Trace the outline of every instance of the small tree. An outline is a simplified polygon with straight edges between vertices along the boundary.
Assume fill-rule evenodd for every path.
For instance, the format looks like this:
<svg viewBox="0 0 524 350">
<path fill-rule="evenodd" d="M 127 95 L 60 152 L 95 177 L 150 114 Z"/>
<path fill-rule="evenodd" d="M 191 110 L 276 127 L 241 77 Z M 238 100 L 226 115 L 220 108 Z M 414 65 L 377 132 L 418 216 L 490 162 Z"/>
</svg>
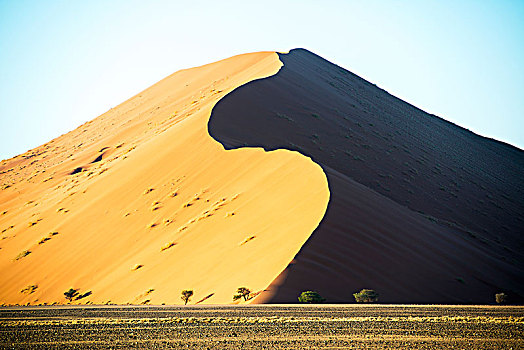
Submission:
<svg viewBox="0 0 524 350">
<path fill-rule="evenodd" d="M 236 294 L 233 296 L 233 300 L 235 301 L 241 298 L 244 298 L 244 301 L 246 301 L 251 298 L 249 298 L 251 292 L 248 288 L 244 287 L 239 287 L 237 290 Z"/>
<path fill-rule="evenodd" d="M 495 294 L 495 297 L 497 304 L 503 304 L 507 303 L 508 297 L 505 293 L 502 292 L 500 293 Z"/>
<path fill-rule="evenodd" d="M 185 304 L 183 305 L 187 305 L 187 304 L 190 300 L 190 299 L 193 294 L 193 290 L 184 290 L 180 293 L 182 294 L 181 298 L 184 302 Z"/>
<path fill-rule="evenodd" d="M 70 288 L 68 291 L 64 292 L 65 297 L 71 302 L 75 296 L 76 297 L 79 294 L 77 289 Z"/>
<path fill-rule="evenodd" d="M 353 294 L 354 297 L 357 303 L 366 303 L 377 302 L 378 300 L 379 294 L 375 291 L 371 289 L 363 289 L 359 292 Z"/>
<path fill-rule="evenodd" d="M 302 294 L 298 297 L 298 301 L 302 303 L 321 303 L 325 301 L 325 299 L 320 296 L 320 294 L 314 291 L 305 291 L 301 293 Z"/>
</svg>

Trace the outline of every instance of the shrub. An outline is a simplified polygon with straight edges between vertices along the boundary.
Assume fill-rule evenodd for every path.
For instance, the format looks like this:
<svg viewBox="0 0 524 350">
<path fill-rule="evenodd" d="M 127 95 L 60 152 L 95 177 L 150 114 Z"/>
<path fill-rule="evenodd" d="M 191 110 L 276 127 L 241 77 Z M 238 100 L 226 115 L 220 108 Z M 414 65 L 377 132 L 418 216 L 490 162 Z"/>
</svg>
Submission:
<svg viewBox="0 0 524 350">
<path fill-rule="evenodd" d="M 290 122 L 294 122 L 294 120 L 288 116 L 284 114 L 278 113 L 277 112 L 277 117 L 284 119 Z"/>
<path fill-rule="evenodd" d="M 357 303 L 366 303 L 377 302 L 378 300 L 379 294 L 375 291 L 371 289 L 363 289 L 359 292 L 353 294 L 354 297 Z"/>
<path fill-rule="evenodd" d="M 314 291 L 305 291 L 301 293 L 302 294 L 298 297 L 298 301 L 302 303 L 321 303 L 325 301 L 325 299 L 320 296 L 320 294 Z"/>
<path fill-rule="evenodd" d="M 246 301 L 251 298 L 249 297 L 251 293 L 251 292 L 248 288 L 244 287 L 239 287 L 237 290 L 236 294 L 233 296 L 233 300 L 235 301 L 241 298 L 244 298 L 244 301 Z"/>
<path fill-rule="evenodd" d="M 70 288 L 68 291 L 64 292 L 65 297 L 71 302 L 75 296 L 76 297 L 79 294 L 77 289 Z"/>
<path fill-rule="evenodd" d="M 39 287 L 36 285 L 29 285 L 20 291 L 21 293 L 26 294 L 31 294 L 36 291 L 36 289 Z"/>
<path fill-rule="evenodd" d="M 505 293 L 502 292 L 500 293 L 495 294 L 495 297 L 497 304 L 503 304 L 507 303 L 508 297 Z"/>
<path fill-rule="evenodd" d="M 182 294 L 181 298 L 184 302 L 184 305 L 187 305 L 188 301 L 190 301 L 191 296 L 193 295 L 193 290 L 184 290 L 180 293 Z"/>
<path fill-rule="evenodd" d="M 24 250 L 26 251 L 23 251 L 16 256 L 14 260 L 19 260 L 25 257 L 31 253 L 32 252 L 28 250 Z"/>
<path fill-rule="evenodd" d="M 164 251 L 176 245 L 176 243 L 174 242 L 170 242 L 166 243 L 163 247 L 162 245 L 161 251 Z"/>
</svg>

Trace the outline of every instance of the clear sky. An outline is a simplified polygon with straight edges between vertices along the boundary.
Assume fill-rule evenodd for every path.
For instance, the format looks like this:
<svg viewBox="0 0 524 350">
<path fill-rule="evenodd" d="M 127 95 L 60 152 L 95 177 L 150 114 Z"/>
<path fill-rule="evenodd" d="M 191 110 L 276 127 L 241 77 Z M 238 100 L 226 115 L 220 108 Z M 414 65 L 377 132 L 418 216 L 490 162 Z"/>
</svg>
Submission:
<svg viewBox="0 0 524 350">
<path fill-rule="evenodd" d="M 524 1 L 464 1 L 342 1 L 201 1 L 195 0 L 173 1 L 96 0 L 82 1 L 46 1 L 0 0 L 0 159 L 11 157 L 44 143 L 94 118 L 175 71 L 208 63 L 237 54 L 262 50 L 283 51 L 298 47 L 306 48 L 378 85 L 392 94 L 421 108 L 485 136 L 492 137 L 524 148 Z"/>
</svg>

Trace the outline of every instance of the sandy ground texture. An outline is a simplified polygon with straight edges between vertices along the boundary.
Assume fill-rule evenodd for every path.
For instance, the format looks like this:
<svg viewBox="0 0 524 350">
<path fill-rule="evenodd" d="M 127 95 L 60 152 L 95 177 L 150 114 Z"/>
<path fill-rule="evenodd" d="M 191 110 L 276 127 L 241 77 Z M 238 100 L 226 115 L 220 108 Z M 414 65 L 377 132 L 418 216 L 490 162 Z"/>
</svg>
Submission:
<svg viewBox="0 0 524 350">
<path fill-rule="evenodd" d="M 73 307 L 0 308 L 0 348 L 13 349 L 116 349 L 139 348 L 157 349 L 174 348 L 207 349 L 389 349 L 520 349 L 524 347 L 524 307 L 456 306 L 392 306 L 371 305 L 367 306 L 339 305 L 305 306 L 229 306 L 178 307 Z"/>
<path fill-rule="evenodd" d="M 73 303 L 183 304 L 179 293 L 187 288 L 195 291 L 191 303 L 231 303 L 236 289 L 242 286 L 250 288 L 255 294 L 265 289 L 288 265 L 323 217 L 329 197 L 326 177 L 320 166 L 299 153 L 287 150 L 267 152 L 260 148 L 227 151 L 207 133 L 207 125 L 212 108 L 223 96 L 244 83 L 276 73 L 282 65 L 275 52 L 262 52 L 237 56 L 211 64 L 177 72 L 95 119 L 64 135 L 24 154 L 0 163 L 0 304 L 40 304 L 65 303 L 64 292 L 70 288 L 77 289 L 79 294 Z"/>
</svg>

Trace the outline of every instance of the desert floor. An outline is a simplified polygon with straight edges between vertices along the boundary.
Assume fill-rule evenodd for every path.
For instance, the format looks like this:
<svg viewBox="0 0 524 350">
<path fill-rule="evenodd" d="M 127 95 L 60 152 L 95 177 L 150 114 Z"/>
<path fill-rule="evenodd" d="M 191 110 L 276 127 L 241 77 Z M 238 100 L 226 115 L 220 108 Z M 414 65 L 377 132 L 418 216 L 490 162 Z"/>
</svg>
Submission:
<svg viewBox="0 0 524 350">
<path fill-rule="evenodd" d="M 50 348 L 73 349 L 180 348 L 203 349 L 300 349 L 309 348 L 341 349 L 354 348 L 434 349 L 448 348 L 471 349 L 519 349 L 524 347 L 524 307 L 509 306 L 434 306 L 378 305 L 332 305 L 310 306 L 288 305 L 262 305 L 258 306 L 211 306 L 189 307 L 153 306 L 12 307 L 0 309 L 0 348 L 19 349 L 41 349 Z"/>
</svg>

